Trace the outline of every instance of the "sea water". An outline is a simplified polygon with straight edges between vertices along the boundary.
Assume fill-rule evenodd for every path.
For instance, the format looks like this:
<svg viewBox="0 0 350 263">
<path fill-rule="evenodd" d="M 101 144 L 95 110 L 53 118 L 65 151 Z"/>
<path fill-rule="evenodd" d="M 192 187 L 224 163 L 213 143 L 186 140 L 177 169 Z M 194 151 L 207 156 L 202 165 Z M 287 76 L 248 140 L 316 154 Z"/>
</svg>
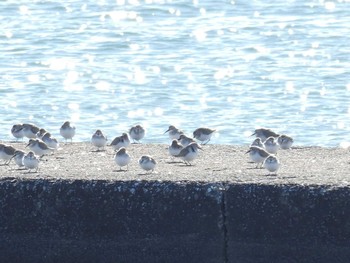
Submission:
<svg viewBox="0 0 350 263">
<path fill-rule="evenodd" d="M 279 1 L 212 1 L 120 0 L 26 1 L 0 1 L 0 140 L 13 140 L 10 130 L 13 124 L 27 122 L 43 127 L 60 139 L 59 130 L 64 121 L 69 120 L 75 124 L 77 131 L 73 141 L 88 141 L 96 129 L 101 129 L 111 140 L 136 124 L 142 124 L 146 129 L 145 143 L 168 143 L 169 139 L 165 133 L 169 125 L 176 125 L 189 135 L 198 127 L 209 127 L 217 130 L 210 143 L 243 145 L 253 141 L 250 136 L 256 127 L 266 127 L 293 137 L 296 145 L 310 145 L 333 146 L 346 145 L 350 138 L 350 0 L 328 1 L 324 0 L 310 1 L 295 0 Z"/>
</svg>

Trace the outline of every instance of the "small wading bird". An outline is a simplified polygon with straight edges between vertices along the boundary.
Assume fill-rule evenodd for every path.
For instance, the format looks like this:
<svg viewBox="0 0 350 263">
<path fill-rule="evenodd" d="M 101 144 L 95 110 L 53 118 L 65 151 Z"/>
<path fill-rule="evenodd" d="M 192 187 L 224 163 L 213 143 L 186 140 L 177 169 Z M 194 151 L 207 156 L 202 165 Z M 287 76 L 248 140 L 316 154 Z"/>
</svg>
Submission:
<svg viewBox="0 0 350 263">
<path fill-rule="evenodd" d="M 14 155 L 16 150 L 13 146 L 2 144 L 0 142 L 0 159 L 1 159 L 5 161 L 3 165 L 8 165 Z"/>
<path fill-rule="evenodd" d="M 107 143 L 107 139 L 104 135 L 101 130 L 98 129 L 92 136 L 91 138 L 91 142 L 96 148 L 97 146 L 97 151 L 103 150 Z"/>
<path fill-rule="evenodd" d="M 276 133 L 269 129 L 263 128 L 258 128 L 260 129 L 256 129 L 252 135 L 252 136 L 254 135 L 259 138 L 264 142 L 268 137 L 274 137 L 276 138 L 280 135 Z"/>
<path fill-rule="evenodd" d="M 181 130 L 172 125 L 170 125 L 168 129 L 168 130 L 165 131 L 166 134 L 168 131 L 169 137 L 171 140 L 176 139 L 178 140 L 179 139 L 181 134 L 185 134 Z"/>
<path fill-rule="evenodd" d="M 36 169 L 35 172 L 37 172 L 39 167 L 39 160 L 31 150 L 28 154 L 24 155 L 23 160 L 23 164 L 25 167 L 25 168 L 29 170 L 28 173 L 32 171 L 30 170 Z"/>
<path fill-rule="evenodd" d="M 119 171 L 122 171 L 122 168 L 123 166 L 127 166 L 127 171 L 128 169 L 128 164 L 129 164 L 131 160 L 130 155 L 129 155 L 124 147 L 121 147 L 116 153 L 114 157 L 115 163 L 120 167 Z"/>
<path fill-rule="evenodd" d="M 22 124 L 15 124 L 11 129 L 11 130 L 12 135 L 17 139 L 15 140 L 22 139 L 23 139 L 24 135 L 23 128 Z"/>
<path fill-rule="evenodd" d="M 251 146 L 247 152 L 245 153 L 249 153 L 249 155 L 252 161 L 257 164 L 256 168 L 258 168 L 260 163 L 260 165 L 261 165 L 265 159 L 269 156 L 269 153 L 262 148 L 255 146 Z"/>
<path fill-rule="evenodd" d="M 140 140 L 144 138 L 145 134 L 145 130 L 141 125 L 138 125 L 131 127 L 129 131 L 130 136 L 134 142 L 135 143 L 139 143 Z"/>
<path fill-rule="evenodd" d="M 250 146 L 257 146 L 261 148 L 264 148 L 264 145 L 261 139 L 259 137 L 257 138 L 252 142 Z"/>
<path fill-rule="evenodd" d="M 72 138 L 74 137 L 76 129 L 74 126 L 73 127 L 69 121 L 65 121 L 67 122 L 64 122 L 60 129 L 60 133 L 63 138 L 64 138 L 66 143 L 67 143 L 67 140 L 70 139 L 72 143 Z"/>
<path fill-rule="evenodd" d="M 210 141 L 211 137 L 216 130 L 215 129 L 205 128 L 197 128 L 193 133 L 193 137 L 198 140 L 202 142 L 203 145 L 208 143 Z"/>
<path fill-rule="evenodd" d="M 181 134 L 178 140 L 181 144 L 182 145 L 185 147 L 191 143 L 196 141 L 194 139 L 189 137 L 184 134 Z"/>
<path fill-rule="evenodd" d="M 291 148 L 291 147 L 293 143 L 293 138 L 289 136 L 283 134 L 278 137 L 278 143 L 281 149 L 285 150 Z"/>
<path fill-rule="evenodd" d="M 41 139 L 48 147 L 54 149 L 52 150 L 57 150 L 59 146 L 59 143 L 57 139 L 51 136 L 52 135 L 48 132 L 46 132 L 41 138 Z"/>
<path fill-rule="evenodd" d="M 19 168 L 19 169 L 24 167 L 23 161 L 23 157 L 27 154 L 24 151 L 20 150 L 16 150 L 14 156 L 12 157 L 14 160 L 16 164 Z"/>
<path fill-rule="evenodd" d="M 115 149 L 113 150 L 118 150 L 122 147 L 127 148 L 130 144 L 130 140 L 127 133 L 123 133 L 121 136 L 115 137 L 113 141 L 111 142 L 110 146 L 111 146 Z"/>
<path fill-rule="evenodd" d="M 182 159 L 186 165 L 192 165 L 190 162 L 197 158 L 198 154 L 198 149 L 202 149 L 196 142 L 192 142 L 181 150 L 179 154 L 174 157 L 178 157 Z"/>
<path fill-rule="evenodd" d="M 270 173 L 274 173 L 276 176 L 276 173 L 280 166 L 280 163 L 276 156 L 272 155 L 270 155 L 264 160 L 263 164 L 263 168 L 264 166 Z"/>
<path fill-rule="evenodd" d="M 183 146 L 177 141 L 179 140 L 174 139 L 171 144 L 168 148 L 168 153 L 169 151 L 170 156 L 174 157 L 180 153 L 180 152 L 183 148 Z"/>
<path fill-rule="evenodd" d="M 156 165 L 156 163 L 155 159 L 148 155 L 143 155 L 139 160 L 139 164 L 142 169 L 148 172 L 149 171 L 153 172 Z"/>
<path fill-rule="evenodd" d="M 42 128 L 40 128 L 36 135 L 37 138 L 42 139 L 42 137 L 45 136 L 43 135 L 47 133 L 46 129 Z"/>
<path fill-rule="evenodd" d="M 30 139 L 34 139 L 37 138 L 37 133 L 39 132 L 40 128 L 33 124 L 31 124 L 25 123 L 27 124 L 22 124 L 23 130 L 23 132 L 24 136 Z"/>
<path fill-rule="evenodd" d="M 54 149 L 50 148 L 42 141 L 38 139 L 30 139 L 29 142 L 26 147 L 30 147 L 29 148 L 34 154 L 39 156 L 41 157 L 44 155 L 49 155 L 47 154 L 53 153 Z"/>
<path fill-rule="evenodd" d="M 277 142 L 277 139 L 276 138 L 271 136 L 266 139 L 264 143 L 264 147 L 267 152 L 271 154 L 276 154 L 278 150 L 279 146 Z"/>
</svg>

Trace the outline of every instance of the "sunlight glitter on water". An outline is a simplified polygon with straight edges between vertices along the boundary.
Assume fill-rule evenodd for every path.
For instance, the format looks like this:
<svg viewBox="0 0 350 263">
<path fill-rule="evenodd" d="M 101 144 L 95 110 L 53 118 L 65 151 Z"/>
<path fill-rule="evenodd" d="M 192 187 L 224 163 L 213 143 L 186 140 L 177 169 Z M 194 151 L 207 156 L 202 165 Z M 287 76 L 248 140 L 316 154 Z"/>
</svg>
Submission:
<svg viewBox="0 0 350 263">
<path fill-rule="evenodd" d="M 69 109 L 74 111 L 78 111 L 80 107 L 78 103 L 69 103 L 68 106 Z"/>
<path fill-rule="evenodd" d="M 53 58 L 46 61 L 41 62 L 42 64 L 48 66 L 51 70 L 60 71 L 58 70 L 71 69 L 75 69 L 76 65 L 75 59 L 67 58 Z"/>
<path fill-rule="evenodd" d="M 40 76 L 38 75 L 28 75 L 27 80 L 32 83 L 39 83 L 40 81 Z"/>
<path fill-rule="evenodd" d="M 146 139 L 151 143 L 153 131 L 158 131 L 171 124 L 190 131 L 201 125 L 220 127 L 220 136 L 214 137 L 217 143 L 248 143 L 248 139 L 241 139 L 243 133 L 257 126 L 269 126 L 299 137 L 297 141 L 302 144 L 335 144 L 346 140 L 346 131 L 350 130 L 349 107 L 350 93 L 348 51 L 349 35 L 347 31 L 349 7 L 348 1 L 318 1 L 308 4 L 300 0 L 276 4 L 271 2 L 223 2 L 219 4 L 208 1 L 177 2 L 160 0 L 134 1 L 76 1 L 64 3 L 58 1 L 40 2 L 23 1 L 17 2 L 0 2 L 0 15 L 3 19 L 2 41 L 0 40 L 2 71 L 0 87 L 4 109 L 1 113 L 5 131 L 0 132 L 7 135 L 12 121 L 27 122 L 29 118 L 41 125 L 58 125 L 65 119 L 74 119 L 81 128 L 76 140 L 87 138 L 92 126 L 115 127 L 116 133 L 135 122 L 141 122 L 151 129 Z M 315 141 L 317 130 L 325 139 Z"/>
<path fill-rule="evenodd" d="M 101 82 L 97 82 L 95 85 L 96 90 L 101 91 L 107 91 L 111 90 L 111 84 L 109 82 L 103 81 L 99 81 Z"/>
</svg>

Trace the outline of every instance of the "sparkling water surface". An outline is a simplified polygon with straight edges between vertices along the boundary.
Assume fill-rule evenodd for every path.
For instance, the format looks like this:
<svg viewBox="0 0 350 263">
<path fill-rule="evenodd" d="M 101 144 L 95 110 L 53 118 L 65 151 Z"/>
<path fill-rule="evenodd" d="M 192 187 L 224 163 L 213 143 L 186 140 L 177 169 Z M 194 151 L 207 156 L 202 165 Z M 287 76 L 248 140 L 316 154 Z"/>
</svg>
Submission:
<svg viewBox="0 0 350 263">
<path fill-rule="evenodd" d="M 212 138 L 212 143 L 223 144 L 246 144 L 252 142 L 252 131 L 258 127 L 267 127 L 294 137 L 296 145 L 345 146 L 350 139 L 350 0 L 328 1 L 196 1 L 139 1 L 135 0 L 125 1 L 0 1 L 0 71 L 0 140 L 13 140 L 10 130 L 14 123 L 29 122 L 45 128 L 62 141 L 58 128 L 68 119 L 75 124 L 77 131 L 74 141 L 88 141 L 95 129 L 101 129 L 111 140 L 139 122 L 146 128 L 146 138 L 142 141 L 149 143 L 168 143 L 169 139 L 164 133 L 171 123 L 191 135 L 195 128 L 205 126 L 218 130 Z"/>
</svg>

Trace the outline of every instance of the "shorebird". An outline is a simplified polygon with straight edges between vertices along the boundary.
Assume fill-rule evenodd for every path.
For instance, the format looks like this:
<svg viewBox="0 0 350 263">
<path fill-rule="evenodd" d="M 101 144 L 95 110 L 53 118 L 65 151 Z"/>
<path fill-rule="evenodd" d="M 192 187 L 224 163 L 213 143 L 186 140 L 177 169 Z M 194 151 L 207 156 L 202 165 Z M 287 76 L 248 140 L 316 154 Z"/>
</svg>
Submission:
<svg viewBox="0 0 350 263">
<path fill-rule="evenodd" d="M 23 129 L 23 125 L 21 124 L 15 124 L 11 129 L 11 131 L 12 135 L 17 139 L 15 140 L 22 139 L 23 139 L 24 135 Z"/>
<path fill-rule="evenodd" d="M 168 148 L 168 151 L 171 156 L 174 157 L 179 154 L 182 149 L 184 148 L 183 145 L 180 144 L 178 140 L 174 139 L 171 144 Z"/>
<path fill-rule="evenodd" d="M 2 144 L 0 142 L 0 159 L 5 160 L 4 165 L 8 165 L 14 155 L 16 150 L 13 146 Z"/>
<path fill-rule="evenodd" d="M 24 166 L 23 161 L 23 157 L 27 154 L 24 151 L 20 150 L 16 150 L 13 157 L 12 157 L 19 168 L 25 167 Z"/>
<path fill-rule="evenodd" d="M 258 168 L 260 163 L 261 165 L 265 159 L 269 156 L 269 153 L 262 148 L 255 146 L 251 146 L 247 152 L 245 153 L 249 153 L 249 155 L 252 161 L 257 164 L 256 168 Z"/>
<path fill-rule="evenodd" d="M 23 132 L 24 136 L 30 139 L 38 138 L 37 137 L 37 135 L 35 135 L 39 132 L 40 128 L 33 124 L 25 123 L 26 124 L 22 124 L 23 130 Z"/>
<path fill-rule="evenodd" d="M 257 146 L 261 148 L 264 148 L 264 145 L 261 139 L 259 137 L 257 138 L 252 142 L 250 146 Z"/>
<path fill-rule="evenodd" d="M 276 173 L 280 166 L 280 163 L 278 159 L 275 155 L 270 155 L 264 160 L 263 165 L 270 173 Z"/>
<path fill-rule="evenodd" d="M 48 132 L 46 132 L 41 138 L 41 139 L 48 147 L 54 149 L 52 150 L 57 150 L 59 146 L 59 143 L 57 139 L 51 136 L 52 135 Z"/>
<path fill-rule="evenodd" d="M 127 153 L 126 148 L 122 147 L 116 152 L 116 153 L 114 157 L 115 163 L 120 167 L 120 171 L 122 171 L 122 167 L 125 166 L 127 166 L 127 171 L 128 169 L 128 164 L 130 163 L 131 159 L 129 154 Z"/>
<path fill-rule="evenodd" d="M 170 125 L 168 129 L 168 130 L 165 131 L 165 133 L 169 132 L 169 137 L 171 140 L 176 139 L 178 140 L 181 134 L 185 134 L 181 130 L 172 125 Z"/>
<path fill-rule="evenodd" d="M 141 168 L 146 171 L 150 171 L 153 172 L 155 167 L 157 163 L 156 163 L 155 159 L 148 155 L 144 155 L 138 161 Z"/>
<path fill-rule="evenodd" d="M 115 149 L 113 150 L 118 150 L 122 147 L 123 147 L 127 148 L 130 144 L 130 140 L 127 133 L 123 133 L 122 135 L 115 138 L 114 139 L 111 143 L 110 146 L 111 146 Z"/>
<path fill-rule="evenodd" d="M 184 147 L 188 146 L 191 143 L 196 141 L 194 139 L 189 137 L 184 134 L 181 134 L 178 140 Z"/>
<path fill-rule="evenodd" d="M 211 137 L 216 130 L 215 129 L 205 128 L 197 128 L 193 133 L 193 137 L 198 140 L 202 142 L 203 145 L 208 143 L 210 141 Z"/>
<path fill-rule="evenodd" d="M 139 142 L 145 135 L 145 130 L 141 125 L 137 125 L 132 127 L 131 127 L 129 131 L 130 136 L 133 140 L 135 144 L 135 140 L 138 144 Z"/>
<path fill-rule="evenodd" d="M 91 141 L 92 144 L 96 147 L 97 147 L 97 151 L 100 151 L 100 148 L 104 149 L 104 148 L 107 143 L 107 139 L 104 135 L 101 130 L 98 129 L 92 136 Z"/>
<path fill-rule="evenodd" d="M 67 143 L 67 139 L 70 139 L 72 143 L 72 138 L 74 137 L 76 128 L 74 126 L 73 127 L 69 121 L 65 121 L 67 122 L 64 122 L 60 129 L 60 133 L 62 137 L 64 137 L 66 143 Z"/>
<path fill-rule="evenodd" d="M 25 168 L 29 170 L 28 173 L 32 171 L 30 170 L 36 169 L 35 172 L 37 172 L 39 167 L 39 160 L 31 150 L 28 154 L 24 155 L 23 160 L 23 164 L 25 167 Z"/>
<path fill-rule="evenodd" d="M 276 133 L 269 129 L 263 128 L 258 128 L 260 129 L 256 129 L 252 135 L 252 136 L 254 135 L 259 138 L 264 142 L 268 137 L 274 137 L 276 138 L 280 135 Z"/>
<path fill-rule="evenodd" d="M 292 137 L 291 137 L 283 134 L 279 136 L 277 140 L 278 140 L 278 143 L 281 149 L 287 149 L 291 148 L 291 147 L 293 143 L 294 142 Z"/>
<path fill-rule="evenodd" d="M 30 139 L 29 142 L 26 147 L 30 147 L 28 148 L 37 155 L 41 157 L 41 156 L 49 154 L 53 152 L 55 150 L 53 149 L 48 147 L 47 144 L 42 141 L 38 139 Z"/>
<path fill-rule="evenodd" d="M 184 161 L 186 165 L 191 165 L 191 163 L 190 162 L 197 158 L 198 154 L 198 149 L 202 149 L 198 144 L 197 142 L 191 142 L 191 143 L 182 149 L 179 154 L 175 156 L 180 158 Z"/>
<path fill-rule="evenodd" d="M 36 136 L 38 139 L 42 139 L 42 138 L 47 131 L 45 130 L 47 129 L 41 128 L 40 128 L 36 135 Z"/>
<path fill-rule="evenodd" d="M 268 137 L 264 142 L 264 147 L 267 152 L 271 154 L 276 154 L 278 150 L 279 146 L 278 145 L 277 140 L 276 138 L 271 136 L 272 137 Z"/>
</svg>

